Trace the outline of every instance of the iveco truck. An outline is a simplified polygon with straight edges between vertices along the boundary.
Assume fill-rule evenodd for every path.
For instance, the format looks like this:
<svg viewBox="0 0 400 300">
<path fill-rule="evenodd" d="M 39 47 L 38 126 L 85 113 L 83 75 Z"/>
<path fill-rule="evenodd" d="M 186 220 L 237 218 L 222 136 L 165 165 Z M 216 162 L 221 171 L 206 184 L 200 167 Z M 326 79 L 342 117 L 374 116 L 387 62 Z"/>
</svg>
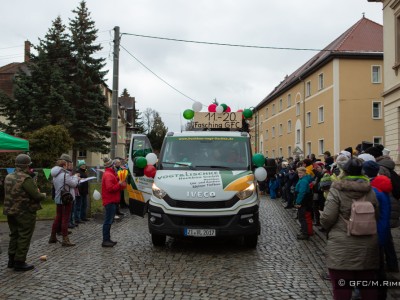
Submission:
<svg viewBox="0 0 400 300">
<path fill-rule="evenodd" d="M 179 237 L 194 237 L 198 238 L 211 237 L 241 237 L 247 247 L 256 247 L 260 232 L 259 213 L 259 199 L 256 182 L 253 172 L 250 138 L 248 132 L 232 131 L 207 131 L 190 131 L 166 134 L 158 160 L 157 169 L 147 207 L 149 231 L 154 245 L 159 247 L 166 243 L 166 236 Z"/>
</svg>

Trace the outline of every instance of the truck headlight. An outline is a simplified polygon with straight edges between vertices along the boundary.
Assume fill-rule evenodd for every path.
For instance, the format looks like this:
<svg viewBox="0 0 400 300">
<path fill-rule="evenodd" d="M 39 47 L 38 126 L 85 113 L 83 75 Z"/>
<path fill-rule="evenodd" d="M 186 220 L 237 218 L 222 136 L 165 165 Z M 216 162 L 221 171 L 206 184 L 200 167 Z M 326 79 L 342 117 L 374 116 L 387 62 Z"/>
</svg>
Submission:
<svg viewBox="0 0 400 300">
<path fill-rule="evenodd" d="M 152 191 L 154 196 L 160 199 L 164 199 L 163 198 L 166 194 L 167 193 L 163 190 L 157 187 L 155 183 L 153 183 L 152 187 Z"/>
<path fill-rule="evenodd" d="M 244 190 L 240 191 L 236 194 L 239 199 L 242 200 L 246 199 L 253 195 L 253 194 L 255 190 L 255 186 L 253 182 L 249 187 Z"/>
</svg>

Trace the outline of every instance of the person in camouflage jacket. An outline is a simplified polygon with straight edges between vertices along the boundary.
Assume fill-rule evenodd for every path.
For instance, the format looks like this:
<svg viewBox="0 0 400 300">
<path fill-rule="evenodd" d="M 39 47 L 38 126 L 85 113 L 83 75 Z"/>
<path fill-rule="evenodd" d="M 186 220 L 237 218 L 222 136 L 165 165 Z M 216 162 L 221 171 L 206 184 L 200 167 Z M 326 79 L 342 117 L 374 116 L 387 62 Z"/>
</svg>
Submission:
<svg viewBox="0 0 400 300">
<path fill-rule="evenodd" d="M 8 252 L 9 256 L 8 267 L 18 271 L 26 271 L 31 270 L 35 267 L 26 263 L 26 258 L 29 248 L 36 221 L 36 214 L 37 210 L 41 209 L 40 201 L 45 200 L 45 195 L 40 192 L 33 179 L 29 170 L 29 165 L 31 164 L 31 160 L 29 156 L 25 154 L 19 154 L 16 158 L 15 163 L 16 167 L 15 172 L 7 175 L 4 182 L 5 194 L 3 214 L 7 216 L 7 219 L 10 230 L 10 239 Z"/>
</svg>

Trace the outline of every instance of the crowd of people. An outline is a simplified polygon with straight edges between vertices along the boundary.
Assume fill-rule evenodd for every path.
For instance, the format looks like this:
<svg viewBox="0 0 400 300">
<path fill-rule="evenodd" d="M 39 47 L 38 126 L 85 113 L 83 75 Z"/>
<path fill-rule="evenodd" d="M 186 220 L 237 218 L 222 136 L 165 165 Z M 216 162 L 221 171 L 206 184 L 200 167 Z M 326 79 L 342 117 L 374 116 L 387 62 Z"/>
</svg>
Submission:
<svg viewBox="0 0 400 300">
<path fill-rule="evenodd" d="M 33 265 L 26 263 L 26 259 L 32 237 L 35 227 L 37 210 L 41 209 L 41 202 L 46 198 L 46 194 L 40 192 L 34 179 L 35 174 L 31 168 L 31 157 L 26 154 L 19 154 L 15 160 L 15 172 L 8 174 L 5 179 L 5 197 L 3 214 L 7 216 L 7 220 L 10 230 L 10 239 L 8 251 L 9 258 L 7 267 L 12 268 L 16 271 L 28 271 L 34 269 Z M 85 160 L 78 160 L 77 169 L 75 169 L 71 158 L 68 154 L 62 154 L 56 161 L 55 166 L 51 169 L 52 183 L 52 197 L 56 206 L 56 215 L 52 226 L 49 244 L 61 243 L 62 247 L 71 247 L 76 245 L 69 238 L 72 233 L 71 229 L 89 220 L 87 216 L 87 207 L 89 188 L 87 178 L 88 178 Z M 127 207 L 125 200 L 124 191 L 127 185 L 125 179 L 120 179 L 117 172 L 125 168 L 124 163 L 121 159 L 104 158 L 104 173 L 102 177 L 101 196 L 105 214 L 102 231 L 103 239 L 101 247 L 113 247 L 117 242 L 111 240 L 110 232 L 112 223 L 123 214 L 119 209 Z M 62 235 L 62 242 L 58 240 L 57 235 Z"/>
<path fill-rule="evenodd" d="M 400 205 L 400 177 L 395 171 L 395 163 L 391 158 L 388 151 L 381 145 L 376 145 L 361 151 L 361 149 L 354 150 L 350 147 L 343 150 L 333 157 L 329 151 L 324 152 L 324 160 L 319 160 L 312 154 L 301 160 L 297 157 L 285 159 L 266 159 L 266 167 L 268 174 L 266 181 L 259 183 L 261 193 L 269 193 L 271 200 L 281 197 L 286 209 L 297 209 L 297 217 L 300 224 L 300 231 L 296 239 L 303 240 L 309 240 L 314 233 L 312 228 L 317 227 L 320 231 L 325 232 L 327 238 L 326 255 L 326 264 L 328 271 L 324 278 L 331 280 L 333 289 L 334 299 L 352 299 L 353 292 L 365 299 L 386 299 L 386 292 L 385 288 L 354 289 L 348 286 L 344 287 L 339 285 L 339 279 L 350 280 L 386 280 L 386 272 L 399 272 L 398 262 L 391 232 L 391 228 L 399 227 Z M 357 217 L 361 200 L 370 203 L 370 216 L 372 220 L 374 232 L 366 232 L 367 220 L 360 221 L 361 212 Z M 361 226 L 359 230 L 350 231 L 357 226 Z M 366 209 L 362 217 L 367 218 Z"/>
</svg>

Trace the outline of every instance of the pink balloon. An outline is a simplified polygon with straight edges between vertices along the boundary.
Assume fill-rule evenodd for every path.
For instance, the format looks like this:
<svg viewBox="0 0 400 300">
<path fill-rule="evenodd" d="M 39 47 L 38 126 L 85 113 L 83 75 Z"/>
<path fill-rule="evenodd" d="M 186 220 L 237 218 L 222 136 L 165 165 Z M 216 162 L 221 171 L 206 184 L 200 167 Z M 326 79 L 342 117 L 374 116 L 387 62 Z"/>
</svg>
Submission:
<svg viewBox="0 0 400 300">
<path fill-rule="evenodd" d="M 217 105 L 215 104 L 210 104 L 208 107 L 208 111 L 211 112 L 216 112 L 216 109 Z"/>
<path fill-rule="evenodd" d="M 151 178 L 154 178 L 156 173 L 156 168 L 152 165 L 147 165 L 144 169 L 144 175 Z"/>
<path fill-rule="evenodd" d="M 231 108 L 228 106 L 225 112 L 231 112 Z"/>
</svg>

